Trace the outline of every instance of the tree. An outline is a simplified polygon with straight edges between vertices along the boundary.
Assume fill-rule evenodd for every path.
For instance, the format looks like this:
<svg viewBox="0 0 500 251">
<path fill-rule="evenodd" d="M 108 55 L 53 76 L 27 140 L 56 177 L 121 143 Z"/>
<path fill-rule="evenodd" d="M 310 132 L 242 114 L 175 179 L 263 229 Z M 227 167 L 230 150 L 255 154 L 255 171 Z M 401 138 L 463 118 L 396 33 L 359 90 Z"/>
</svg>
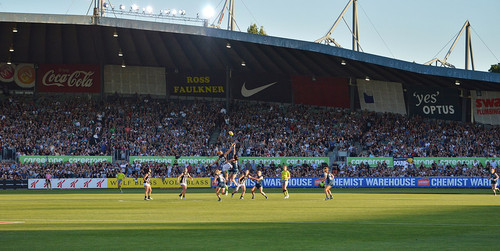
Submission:
<svg viewBox="0 0 500 251">
<path fill-rule="evenodd" d="M 499 63 L 495 65 L 491 65 L 491 68 L 487 71 L 494 73 L 500 73 L 500 63 Z"/>
<path fill-rule="evenodd" d="M 260 30 L 255 23 L 253 24 L 252 24 L 247 28 L 247 32 L 252 34 L 267 35 L 267 34 L 264 30 L 263 26 L 260 27 Z"/>
</svg>

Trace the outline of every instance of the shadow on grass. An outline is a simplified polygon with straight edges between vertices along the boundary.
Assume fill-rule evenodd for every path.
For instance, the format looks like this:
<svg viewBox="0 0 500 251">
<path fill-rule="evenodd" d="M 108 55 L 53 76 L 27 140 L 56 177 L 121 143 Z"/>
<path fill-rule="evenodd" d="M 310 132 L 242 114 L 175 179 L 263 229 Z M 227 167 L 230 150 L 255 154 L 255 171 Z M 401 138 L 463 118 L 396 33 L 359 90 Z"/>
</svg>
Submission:
<svg viewBox="0 0 500 251">
<path fill-rule="evenodd" d="M 485 250 L 497 248 L 497 237 L 500 233 L 500 222 L 492 222 L 493 219 L 498 219 L 495 206 L 471 206 L 453 210 L 415 215 L 393 216 L 366 221 L 338 222 L 286 222 L 286 213 L 282 222 L 278 223 L 257 222 L 253 223 L 206 223 L 166 224 L 98 223 L 68 224 L 54 224 L 54 229 L 76 229 L 70 230 L 19 231 L 3 231 L 0 224 L 0 250 L 149 250 L 153 249 L 166 250 L 336 250 L 399 250 L 404 249 L 419 250 L 423 249 L 436 250 L 450 249 L 469 250 Z"/>
</svg>

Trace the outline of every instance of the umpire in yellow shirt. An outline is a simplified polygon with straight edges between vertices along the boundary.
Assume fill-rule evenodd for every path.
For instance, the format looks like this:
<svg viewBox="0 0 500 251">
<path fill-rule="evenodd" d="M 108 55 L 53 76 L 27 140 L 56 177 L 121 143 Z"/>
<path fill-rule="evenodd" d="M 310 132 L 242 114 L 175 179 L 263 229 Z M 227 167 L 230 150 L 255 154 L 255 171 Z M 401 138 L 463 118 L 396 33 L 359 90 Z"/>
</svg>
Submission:
<svg viewBox="0 0 500 251">
<path fill-rule="evenodd" d="M 288 181 L 291 177 L 290 172 L 286 169 L 288 169 L 286 165 L 283 166 L 283 170 L 281 173 L 281 183 L 284 195 L 284 199 L 288 199 L 289 197 L 288 191 L 287 189 Z"/>
</svg>

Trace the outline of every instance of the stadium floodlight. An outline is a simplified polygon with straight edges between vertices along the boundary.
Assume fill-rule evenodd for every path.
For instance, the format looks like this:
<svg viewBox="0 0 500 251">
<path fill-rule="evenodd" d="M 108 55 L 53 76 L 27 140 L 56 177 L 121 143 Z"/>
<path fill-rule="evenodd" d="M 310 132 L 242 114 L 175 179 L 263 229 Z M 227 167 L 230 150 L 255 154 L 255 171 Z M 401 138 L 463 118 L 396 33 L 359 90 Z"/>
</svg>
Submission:
<svg viewBox="0 0 500 251">
<path fill-rule="evenodd" d="M 123 57 L 123 53 L 121 49 L 120 49 L 118 53 L 119 58 L 120 57 Z"/>
<path fill-rule="evenodd" d="M 459 80 L 456 80 L 455 83 L 455 85 L 459 86 L 461 84 Z"/>
<path fill-rule="evenodd" d="M 110 4 L 105 2 L 103 5 L 104 8 L 109 8 L 110 6 Z"/>
<path fill-rule="evenodd" d="M 242 61 L 241 64 L 242 67 L 246 67 L 246 65 L 245 61 Z"/>
<path fill-rule="evenodd" d="M 211 6 L 206 6 L 202 11 L 202 18 L 206 19 L 210 19 L 215 15 L 215 11 L 213 7 Z"/>
<path fill-rule="evenodd" d="M 126 8 L 126 6 L 122 4 L 120 4 L 120 8 L 119 6 L 120 10 L 125 10 Z"/>
<path fill-rule="evenodd" d="M 139 10 L 139 6 L 135 4 L 132 4 L 131 7 L 131 11 L 138 12 Z"/>
<path fill-rule="evenodd" d="M 172 9 L 171 12 L 172 15 L 175 16 L 177 15 L 178 11 L 176 9 Z"/>
<path fill-rule="evenodd" d="M 342 60 L 341 63 L 341 65 L 346 65 L 346 61 L 344 60 Z"/>
<path fill-rule="evenodd" d="M 9 52 L 14 52 L 14 48 L 12 44 L 9 49 Z"/>
<path fill-rule="evenodd" d="M 153 9 L 151 6 L 147 6 L 145 9 L 145 12 L 148 14 L 152 14 L 154 10 Z"/>
<path fill-rule="evenodd" d="M 186 10 L 180 10 L 179 13 L 181 15 L 186 15 Z"/>
<path fill-rule="evenodd" d="M 370 80 L 369 76 L 366 76 L 365 79 L 366 81 L 370 81 Z"/>
<path fill-rule="evenodd" d="M 113 34 L 113 37 L 116 38 L 118 37 L 118 34 L 116 30 L 115 30 Z"/>
<path fill-rule="evenodd" d="M 12 64 L 10 56 L 9 57 L 8 61 L 7 59 L 7 64 L 10 65 Z"/>
<path fill-rule="evenodd" d="M 230 49 L 231 48 L 231 44 L 229 43 L 230 42 L 226 43 L 226 48 Z"/>
<path fill-rule="evenodd" d="M 17 27 L 13 27 L 12 30 L 13 33 L 17 33 L 18 32 Z"/>
<path fill-rule="evenodd" d="M 121 67 L 124 68 L 126 67 L 125 61 L 123 60 L 122 59 L 122 63 Z"/>
<path fill-rule="evenodd" d="M 163 13 L 167 15 L 170 15 L 171 14 L 171 10 L 170 9 L 167 9 L 163 10 Z"/>
</svg>

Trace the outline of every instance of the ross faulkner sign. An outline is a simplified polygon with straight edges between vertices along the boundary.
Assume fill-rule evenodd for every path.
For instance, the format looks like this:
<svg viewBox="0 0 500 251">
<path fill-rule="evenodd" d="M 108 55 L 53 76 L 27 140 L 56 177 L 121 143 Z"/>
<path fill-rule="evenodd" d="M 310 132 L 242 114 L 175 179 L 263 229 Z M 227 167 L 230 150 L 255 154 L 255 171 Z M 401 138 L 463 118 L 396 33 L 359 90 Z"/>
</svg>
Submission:
<svg viewBox="0 0 500 251">
<path fill-rule="evenodd" d="M 409 102 L 409 110 L 410 114 L 431 118 L 451 120 L 461 120 L 461 109 L 458 89 L 444 88 L 434 88 L 426 87 L 410 86 L 407 87 L 409 96 L 408 100 Z"/>
<path fill-rule="evenodd" d="M 98 65 L 40 65 L 37 76 L 37 91 L 42 92 L 59 92 L 82 93 L 99 93 L 101 90 L 101 83 L 100 69 Z"/>
</svg>

